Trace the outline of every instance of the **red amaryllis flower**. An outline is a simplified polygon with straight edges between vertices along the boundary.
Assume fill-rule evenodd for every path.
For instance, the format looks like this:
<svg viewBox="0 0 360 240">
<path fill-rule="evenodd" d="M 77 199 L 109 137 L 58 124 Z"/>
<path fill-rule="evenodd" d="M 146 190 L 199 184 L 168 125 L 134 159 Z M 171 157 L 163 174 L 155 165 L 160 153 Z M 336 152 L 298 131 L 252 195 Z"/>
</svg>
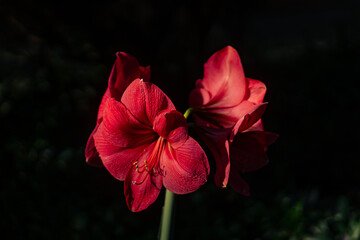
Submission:
<svg viewBox="0 0 360 240">
<path fill-rule="evenodd" d="M 140 66 L 137 60 L 132 56 L 126 53 L 122 52 L 118 52 L 116 55 L 116 60 L 113 66 L 108 82 L 108 87 L 103 97 L 98 111 L 97 122 L 95 128 L 91 134 L 88 140 L 85 151 L 86 162 L 91 165 L 99 167 L 103 166 L 98 153 L 94 144 L 93 136 L 98 129 L 99 125 L 102 121 L 104 108 L 106 101 L 110 98 L 115 98 L 116 100 L 120 100 L 124 91 L 132 81 L 138 78 L 141 78 L 145 81 L 149 81 L 150 77 L 150 67 L 144 67 Z"/>
<path fill-rule="evenodd" d="M 230 183 L 233 188 L 244 195 L 248 195 L 249 193 L 247 184 L 242 179 L 239 173 L 241 171 L 251 171 L 259 168 L 263 166 L 267 163 L 267 158 L 264 152 L 267 146 L 275 140 L 277 136 L 271 133 L 263 132 L 262 124 L 260 118 L 265 110 L 267 103 L 262 103 L 266 90 L 265 84 L 257 80 L 251 79 L 245 77 L 240 59 L 236 50 L 229 46 L 213 54 L 204 66 L 204 79 L 199 79 L 196 83 L 196 88 L 191 92 L 189 100 L 190 106 L 194 109 L 193 114 L 194 118 L 199 134 L 212 152 L 214 156 L 216 163 L 215 183 L 221 187 L 226 187 L 230 178 Z"/>
<path fill-rule="evenodd" d="M 94 135 L 95 145 L 105 167 L 117 179 L 125 182 L 125 190 L 126 201 L 129 209 L 136 212 L 145 209 L 156 200 L 163 185 L 169 190 L 177 194 L 186 194 L 196 190 L 205 183 L 209 172 L 208 160 L 200 145 L 192 138 L 188 136 L 186 120 L 182 114 L 177 111 L 169 98 L 157 87 L 150 83 L 137 79 L 130 84 L 123 94 L 120 102 L 113 98 L 108 99 L 103 112 L 103 120 Z"/>
</svg>

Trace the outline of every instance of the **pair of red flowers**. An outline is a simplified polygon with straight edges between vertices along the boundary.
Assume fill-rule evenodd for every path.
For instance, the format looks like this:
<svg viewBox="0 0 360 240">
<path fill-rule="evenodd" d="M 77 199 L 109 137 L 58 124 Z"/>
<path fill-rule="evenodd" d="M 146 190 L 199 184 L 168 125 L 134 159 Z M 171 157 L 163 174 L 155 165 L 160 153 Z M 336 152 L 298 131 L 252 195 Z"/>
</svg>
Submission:
<svg viewBox="0 0 360 240">
<path fill-rule="evenodd" d="M 99 108 L 96 126 L 88 141 L 85 152 L 87 163 L 94 166 L 104 166 L 117 179 L 125 182 L 125 194 L 128 207 L 133 211 L 140 211 L 145 209 L 156 200 L 163 186 L 174 193 L 183 194 L 195 191 L 206 182 L 209 171 L 208 159 L 200 145 L 188 135 L 186 119 L 174 106 L 170 99 L 156 86 L 150 82 L 150 67 L 140 67 L 136 59 L 128 54 L 119 52 L 111 73 L 106 91 Z M 241 177 L 240 172 L 253 171 L 266 165 L 268 161 L 265 153 L 267 146 L 276 140 L 278 135 L 263 131 L 261 117 L 266 107 L 266 103 L 262 103 L 267 88 L 262 82 L 245 77 L 238 53 L 232 47 L 228 46 L 212 55 L 205 65 L 204 78 L 197 81 L 195 89 L 191 92 L 189 100 L 195 123 L 196 129 L 213 154 L 216 162 L 215 183 L 220 187 L 226 187 L 228 183 L 237 191 L 245 195 L 249 195 L 249 187 Z"/>
</svg>

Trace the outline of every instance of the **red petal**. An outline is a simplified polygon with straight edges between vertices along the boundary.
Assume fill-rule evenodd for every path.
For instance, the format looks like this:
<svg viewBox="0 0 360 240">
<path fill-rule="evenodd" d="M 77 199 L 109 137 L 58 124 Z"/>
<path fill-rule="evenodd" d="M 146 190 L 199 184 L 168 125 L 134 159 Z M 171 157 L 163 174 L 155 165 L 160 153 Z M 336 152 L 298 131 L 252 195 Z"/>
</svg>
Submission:
<svg viewBox="0 0 360 240">
<path fill-rule="evenodd" d="M 257 170 L 263 167 L 268 164 L 268 159 L 265 153 L 265 148 L 270 144 L 276 139 L 276 134 L 264 132 L 247 132 L 245 133 L 241 133 L 235 136 L 234 140 L 230 148 L 230 155 L 232 167 L 241 171 L 242 172 L 248 172 Z"/>
<path fill-rule="evenodd" d="M 163 179 L 161 174 L 152 175 L 145 171 L 141 173 L 136 171 L 136 166 L 131 167 L 126 176 L 125 183 L 124 182 L 125 187 L 124 191 L 126 200 L 128 206 L 131 211 L 136 212 L 144 210 L 156 200 L 161 190 L 162 186 L 162 179 Z M 155 144 L 151 144 L 147 149 L 141 156 L 136 158 L 139 163 L 143 163 L 149 156 L 154 145 Z"/>
<path fill-rule="evenodd" d="M 116 100 L 120 100 L 123 93 L 130 83 L 134 80 L 138 78 L 143 78 L 148 81 L 150 77 L 150 70 L 148 66 L 148 68 L 140 67 L 138 61 L 134 57 L 129 54 L 122 52 L 118 52 L 116 55 L 117 58 L 113 66 L 112 71 L 110 75 L 108 84 L 111 92 L 111 96 L 115 98 Z"/>
<path fill-rule="evenodd" d="M 217 129 L 220 128 L 232 128 L 239 118 L 236 112 L 234 114 L 234 109 L 237 110 L 234 108 L 228 108 L 220 109 L 222 108 L 217 108 L 215 109 L 207 109 L 203 111 L 195 111 L 193 116 L 195 121 L 196 125 L 209 127 Z"/>
<path fill-rule="evenodd" d="M 244 133 L 243 134 L 251 137 L 257 140 L 263 147 L 267 147 L 275 142 L 279 135 L 271 132 L 253 131 L 252 132 L 248 132 Z"/>
<path fill-rule="evenodd" d="M 113 176 L 119 180 L 124 181 L 127 173 L 132 166 L 136 160 L 143 152 L 146 147 L 146 145 L 139 146 L 134 148 L 122 148 L 118 146 L 113 145 L 112 143 L 108 141 L 107 135 L 102 134 L 105 132 L 100 129 L 104 126 L 100 125 L 99 130 L 94 135 L 95 144 L 104 165 L 109 172 Z"/>
<path fill-rule="evenodd" d="M 108 142 L 115 146 L 124 148 L 127 147 L 134 147 L 139 146 L 145 144 L 150 144 L 157 138 L 157 134 L 150 127 L 145 125 L 136 119 L 130 112 L 122 103 L 115 100 L 116 99 L 111 98 L 107 102 L 104 112 L 102 126 L 98 131 L 102 131 L 102 135 L 106 138 Z"/>
<path fill-rule="evenodd" d="M 202 185 L 206 182 L 209 171 L 209 165 L 208 160 L 204 151 L 200 146 L 193 138 L 189 137 L 187 141 L 180 147 L 176 149 L 174 149 L 168 144 L 165 148 L 161 161 L 161 165 L 163 169 L 164 173 L 163 183 L 165 188 L 177 194 L 184 194 L 189 193 L 195 191 Z"/>
<path fill-rule="evenodd" d="M 87 163 L 94 166 L 103 166 L 98 154 L 94 145 L 93 135 L 101 122 L 106 103 L 109 98 L 114 97 L 120 100 L 121 97 L 127 86 L 135 79 L 141 77 L 146 81 L 148 81 L 150 77 L 150 67 L 141 67 L 133 56 L 122 52 L 118 52 L 116 60 L 109 78 L 108 87 L 102 99 L 101 103 L 99 107 L 97 119 L 97 124 L 95 128 L 89 138 L 86 146 L 85 155 Z"/>
<path fill-rule="evenodd" d="M 219 187 L 225 188 L 227 186 L 230 170 L 229 144 L 228 137 L 231 133 L 231 129 L 215 129 L 204 127 L 196 128 L 197 132 L 198 130 L 199 135 L 208 147 L 212 153 L 214 157 L 216 164 L 215 180 L 215 184 Z"/>
<path fill-rule="evenodd" d="M 266 87 L 264 83 L 260 81 L 248 78 L 247 79 L 249 83 L 248 89 L 249 89 L 247 100 L 251 102 L 259 104 L 260 103 L 262 103 L 266 92 Z"/>
<path fill-rule="evenodd" d="M 250 195 L 249 189 L 249 185 L 243 180 L 238 172 L 239 171 L 232 170 L 230 174 L 230 176 L 229 183 L 232 188 L 238 192 L 243 195 L 248 196 Z"/>
<path fill-rule="evenodd" d="M 137 79 L 131 83 L 124 93 L 121 100 L 124 104 L 137 119 L 143 123 L 152 127 L 155 118 L 161 111 L 166 110 L 175 110 L 174 106 L 170 99 L 155 85 L 151 83 L 145 82 L 139 79 Z"/>
<path fill-rule="evenodd" d="M 254 105 L 253 108 L 248 110 L 249 112 L 240 119 L 238 121 L 233 128 L 232 135 L 230 138 L 231 140 L 239 131 L 239 133 L 244 131 L 252 126 L 257 122 L 258 122 L 261 117 L 263 114 L 267 106 L 267 103 L 262 103 L 260 104 Z"/>
<path fill-rule="evenodd" d="M 150 80 L 150 67 L 144 67 L 140 66 L 135 58 L 129 54 L 121 52 L 116 53 L 117 58 L 113 66 L 112 72 L 111 72 L 108 83 L 108 87 L 102 99 L 101 103 L 99 107 L 98 115 L 97 120 L 101 119 L 106 102 L 109 98 L 113 97 L 118 100 L 120 100 L 123 93 L 130 83 L 134 80 L 138 78 L 143 78 L 145 82 Z"/>
<path fill-rule="evenodd" d="M 248 129 L 244 130 L 244 132 L 257 131 L 264 131 L 264 129 L 263 124 L 261 119 L 260 119 L 250 127 Z"/>
<path fill-rule="evenodd" d="M 246 93 L 247 85 L 242 66 L 238 53 L 234 48 L 228 46 L 217 52 L 211 56 L 204 66 L 204 77 L 201 83 L 196 84 L 206 89 L 211 97 L 207 103 L 206 98 L 203 98 L 203 104 L 219 107 L 231 107 L 237 105 L 242 101 Z M 199 103 L 199 97 L 192 93 L 190 100 L 191 107 Z"/>
<path fill-rule="evenodd" d="M 103 165 L 95 146 L 93 137 L 94 133 L 98 130 L 99 125 L 102 121 L 103 112 L 107 101 L 110 97 L 110 91 L 108 88 L 103 96 L 101 103 L 99 107 L 96 125 L 87 142 L 87 144 L 85 150 L 85 154 L 86 162 L 90 165 L 96 167 L 103 167 Z"/>
<path fill-rule="evenodd" d="M 134 182 L 138 180 L 141 181 L 141 175 L 136 172 L 134 166 L 129 172 L 126 179 L 124 183 L 125 189 L 124 191 L 126 199 L 127 204 L 129 209 L 134 212 L 138 212 L 144 210 L 156 200 L 161 190 L 162 185 L 162 177 L 159 175 L 155 177 L 149 175 L 143 183 L 138 185 Z"/>
<path fill-rule="evenodd" d="M 199 108 L 205 105 L 210 101 L 211 97 L 211 95 L 207 89 L 200 87 L 202 88 L 197 87 L 191 91 L 189 98 L 189 103 L 191 107 L 195 108 Z"/>
<path fill-rule="evenodd" d="M 103 96 L 98 110 L 97 121 L 98 125 L 100 123 L 103 115 L 103 112 L 105 108 L 106 103 L 109 98 L 111 98 L 111 96 L 110 89 L 108 88 Z"/>
<path fill-rule="evenodd" d="M 140 66 L 139 68 L 142 73 L 142 74 L 139 78 L 144 80 L 142 81 L 149 82 L 150 80 L 151 73 L 150 70 L 150 66 L 144 67 Z"/>
<path fill-rule="evenodd" d="M 179 112 L 175 110 L 165 110 L 158 115 L 157 115 L 155 119 L 153 128 L 155 132 L 157 132 L 160 136 L 169 141 L 169 142 L 173 148 L 177 148 L 183 144 L 188 138 L 187 125 L 186 120 L 183 115 Z"/>
<path fill-rule="evenodd" d="M 87 142 L 86 149 L 85 147 L 85 152 L 86 162 L 90 165 L 96 167 L 103 167 L 103 165 L 98 152 L 95 147 L 93 135 L 97 130 L 99 125 L 97 125 L 91 134 Z"/>
<path fill-rule="evenodd" d="M 196 111 L 194 115 L 195 119 L 197 125 L 202 126 L 206 126 L 216 128 L 230 128 L 234 126 L 238 121 L 248 114 L 252 114 L 255 117 L 264 112 L 260 111 L 265 111 L 265 107 L 268 103 L 256 104 L 248 101 L 244 101 L 240 103 L 240 104 L 230 108 L 207 108 L 203 110 Z"/>
</svg>

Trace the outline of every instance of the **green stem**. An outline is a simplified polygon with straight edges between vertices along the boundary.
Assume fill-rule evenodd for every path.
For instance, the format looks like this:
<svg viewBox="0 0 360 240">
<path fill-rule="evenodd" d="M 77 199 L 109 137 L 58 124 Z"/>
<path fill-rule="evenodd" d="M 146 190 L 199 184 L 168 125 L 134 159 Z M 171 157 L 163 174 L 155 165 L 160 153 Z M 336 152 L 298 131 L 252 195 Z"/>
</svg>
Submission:
<svg viewBox="0 0 360 240">
<path fill-rule="evenodd" d="M 168 240 L 170 239 L 171 227 L 171 222 L 173 213 L 174 197 L 174 193 L 168 190 L 166 190 L 165 199 L 165 203 L 163 208 L 161 224 L 160 239 L 161 240 Z"/>
<path fill-rule="evenodd" d="M 165 201 L 162 214 L 161 221 L 160 236 L 160 240 L 168 240 L 170 239 L 171 229 L 172 217 L 174 209 L 174 202 L 175 194 L 168 190 L 166 190 L 165 197 Z M 184 116 L 186 120 L 190 114 L 193 110 L 193 108 L 189 108 L 185 111 Z"/>
</svg>

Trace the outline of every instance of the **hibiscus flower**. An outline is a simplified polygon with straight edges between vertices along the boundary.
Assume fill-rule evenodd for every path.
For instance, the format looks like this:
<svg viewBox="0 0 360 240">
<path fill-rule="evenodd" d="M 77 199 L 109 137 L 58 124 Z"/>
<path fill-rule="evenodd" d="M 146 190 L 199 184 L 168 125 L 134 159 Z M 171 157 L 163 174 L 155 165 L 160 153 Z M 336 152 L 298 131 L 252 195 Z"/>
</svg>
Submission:
<svg viewBox="0 0 360 240">
<path fill-rule="evenodd" d="M 234 48 L 228 46 L 211 56 L 204 66 L 204 78 L 197 80 L 196 87 L 190 94 L 189 101 L 190 105 L 193 110 L 193 116 L 200 136 L 213 154 L 216 164 L 215 183 L 220 187 L 226 187 L 229 181 L 231 186 L 239 192 L 245 195 L 249 195 L 248 186 L 244 180 L 240 177 L 240 172 L 255 170 L 265 165 L 268 161 L 265 153 L 266 147 L 276 139 L 277 135 L 272 133 L 264 132 L 261 120 L 260 119 L 266 108 L 267 104 L 262 102 L 266 91 L 265 83 L 245 77 L 240 58 L 237 52 Z"/>
<path fill-rule="evenodd" d="M 110 98 L 114 98 L 120 100 L 124 91 L 131 82 L 137 78 L 141 78 L 145 81 L 149 81 L 150 77 L 150 67 L 145 67 L 139 66 L 137 59 L 127 53 L 121 52 L 116 53 L 116 60 L 113 66 L 108 82 L 108 87 L 102 99 L 98 112 L 97 120 L 96 125 L 88 140 L 86 145 L 85 152 L 86 162 L 90 165 L 98 167 L 102 167 L 103 165 L 99 157 L 98 151 L 96 149 L 94 142 L 93 136 L 97 130 L 99 126 L 102 121 L 104 108 L 106 101 Z"/>
<path fill-rule="evenodd" d="M 95 146 L 106 169 L 117 179 L 124 182 L 126 201 L 130 210 L 135 212 L 144 210 L 157 199 L 162 186 L 176 194 L 186 194 L 196 190 L 205 183 L 209 172 L 209 166 L 207 158 L 203 150 L 195 140 L 188 136 L 186 120 L 182 114 L 176 110 L 172 102 L 158 87 L 151 83 L 136 79 L 127 88 L 119 101 L 115 98 L 109 98 L 105 104 L 102 116 L 102 121 L 94 135 Z"/>
</svg>

